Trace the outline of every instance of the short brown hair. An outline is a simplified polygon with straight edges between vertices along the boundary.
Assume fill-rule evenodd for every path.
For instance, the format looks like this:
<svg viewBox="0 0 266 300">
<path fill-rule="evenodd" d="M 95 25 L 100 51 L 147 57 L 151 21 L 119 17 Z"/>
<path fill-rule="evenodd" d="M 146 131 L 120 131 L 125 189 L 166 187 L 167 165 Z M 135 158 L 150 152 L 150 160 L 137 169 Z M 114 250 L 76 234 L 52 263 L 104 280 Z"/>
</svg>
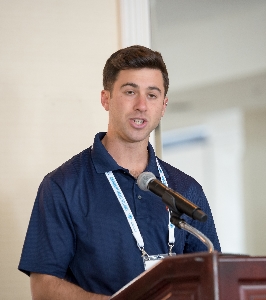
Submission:
<svg viewBox="0 0 266 300">
<path fill-rule="evenodd" d="M 164 83 L 165 95 L 167 94 L 169 83 L 168 73 L 164 62 L 162 56 L 159 52 L 152 50 L 143 46 L 138 45 L 134 45 L 126 48 L 121 49 L 111 55 L 109 59 L 107 60 L 103 70 L 103 86 L 105 90 L 112 92 L 113 86 L 116 80 L 118 75 L 121 70 L 146 68 L 157 69 L 161 71 Z"/>
</svg>

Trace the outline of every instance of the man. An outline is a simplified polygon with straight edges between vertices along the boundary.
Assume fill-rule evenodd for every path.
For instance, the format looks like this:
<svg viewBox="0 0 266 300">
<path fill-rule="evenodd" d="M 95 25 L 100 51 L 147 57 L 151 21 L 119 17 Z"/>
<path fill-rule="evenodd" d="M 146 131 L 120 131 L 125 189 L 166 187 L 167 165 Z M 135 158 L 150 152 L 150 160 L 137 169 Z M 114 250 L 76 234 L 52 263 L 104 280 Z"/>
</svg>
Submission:
<svg viewBox="0 0 266 300">
<path fill-rule="evenodd" d="M 141 46 L 132 46 L 115 52 L 107 61 L 103 73 L 104 89 L 101 93 L 101 104 L 109 114 L 108 132 L 96 134 L 93 146 L 77 155 L 45 177 L 38 191 L 22 253 L 19 269 L 30 276 L 33 299 L 109 299 L 111 295 L 145 270 L 144 258 L 150 255 L 174 253 L 178 254 L 202 251 L 206 251 L 206 247 L 192 235 L 169 225 L 169 213 L 161 199 L 150 192 L 143 191 L 138 187 L 136 179 L 144 171 L 150 171 L 159 179 L 200 207 L 208 216 L 207 223 L 201 223 L 184 215 L 184 219 L 211 239 L 216 250 L 221 251 L 210 209 L 201 187 L 195 180 L 156 157 L 149 141 L 149 136 L 164 114 L 167 104 L 168 76 L 166 68 L 160 53 Z"/>
</svg>

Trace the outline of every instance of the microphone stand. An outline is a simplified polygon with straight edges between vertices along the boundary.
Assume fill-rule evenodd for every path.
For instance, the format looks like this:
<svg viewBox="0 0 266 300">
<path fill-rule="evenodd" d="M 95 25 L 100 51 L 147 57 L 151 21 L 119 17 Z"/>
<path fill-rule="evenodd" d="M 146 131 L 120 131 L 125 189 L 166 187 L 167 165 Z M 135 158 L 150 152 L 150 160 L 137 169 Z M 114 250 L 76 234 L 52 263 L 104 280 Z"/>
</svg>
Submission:
<svg viewBox="0 0 266 300">
<path fill-rule="evenodd" d="M 214 252 L 214 247 L 212 243 L 209 238 L 208 238 L 202 233 L 198 230 L 184 221 L 184 220 L 180 218 L 182 214 L 178 212 L 175 212 L 171 211 L 171 215 L 170 219 L 171 223 L 177 227 L 186 231 L 192 234 L 200 240 L 206 246 L 207 246 L 209 254 Z"/>
</svg>

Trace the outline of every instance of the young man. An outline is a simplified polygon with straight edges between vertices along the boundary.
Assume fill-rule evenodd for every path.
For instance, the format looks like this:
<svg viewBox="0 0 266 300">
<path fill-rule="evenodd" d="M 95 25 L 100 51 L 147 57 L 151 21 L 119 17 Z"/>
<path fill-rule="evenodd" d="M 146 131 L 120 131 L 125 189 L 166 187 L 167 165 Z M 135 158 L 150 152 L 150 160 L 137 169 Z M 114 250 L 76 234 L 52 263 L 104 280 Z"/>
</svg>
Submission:
<svg viewBox="0 0 266 300">
<path fill-rule="evenodd" d="M 103 73 L 104 89 L 101 93 L 101 103 L 109 115 L 108 132 L 96 134 L 93 146 L 80 153 L 46 176 L 40 186 L 33 210 L 20 262 L 19 269 L 30 276 L 33 299 L 109 299 L 111 295 L 145 270 L 142 254 L 152 255 L 174 253 L 178 254 L 202 251 L 206 251 L 206 247 L 192 235 L 169 225 L 169 213 L 161 199 L 150 192 L 143 191 L 138 187 L 136 179 L 144 171 L 150 171 L 159 179 L 200 207 L 209 216 L 206 223 L 196 221 L 184 215 L 185 220 L 211 239 L 216 250 L 221 251 L 210 209 L 201 187 L 195 180 L 156 157 L 152 147 L 149 143 L 149 135 L 163 117 L 167 104 L 168 76 L 166 68 L 160 53 L 141 46 L 132 46 L 115 52 L 107 61 Z"/>
</svg>

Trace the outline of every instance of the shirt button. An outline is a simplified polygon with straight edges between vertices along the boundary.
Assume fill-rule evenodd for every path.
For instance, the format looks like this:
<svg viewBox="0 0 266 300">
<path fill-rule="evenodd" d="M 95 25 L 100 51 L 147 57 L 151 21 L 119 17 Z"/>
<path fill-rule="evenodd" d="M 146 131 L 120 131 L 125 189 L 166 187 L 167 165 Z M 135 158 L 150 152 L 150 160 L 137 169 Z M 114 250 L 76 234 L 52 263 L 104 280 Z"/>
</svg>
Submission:
<svg viewBox="0 0 266 300">
<path fill-rule="evenodd" d="M 140 195 L 138 195 L 138 199 L 142 199 L 142 196 Z"/>
</svg>

